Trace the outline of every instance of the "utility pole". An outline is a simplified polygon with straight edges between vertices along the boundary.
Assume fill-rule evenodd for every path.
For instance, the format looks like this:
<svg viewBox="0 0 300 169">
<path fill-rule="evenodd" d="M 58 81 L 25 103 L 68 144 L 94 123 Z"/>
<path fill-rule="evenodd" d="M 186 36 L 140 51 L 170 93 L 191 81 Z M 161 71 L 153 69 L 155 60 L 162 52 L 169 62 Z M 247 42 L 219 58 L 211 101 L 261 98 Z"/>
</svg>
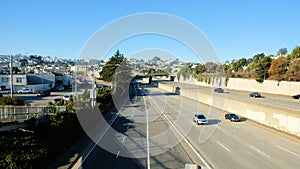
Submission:
<svg viewBox="0 0 300 169">
<path fill-rule="evenodd" d="M 12 98 L 13 96 L 13 72 L 12 68 L 13 70 L 12 56 L 11 54 L 10 57 L 10 85 L 11 91 L 10 94 Z"/>
<path fill-rule="evenodd" d="M 92 92 L 91 90 L 92 94 L 92 108 L 94 108 L 95 104 L 95 84 L 96 86 L 95 82 L 94 67 L 92 67 Z"/>
<path fill-rule="evenodd" d="M 44 71 L 43 73 L 44 67 L 42 70 L 42 93 L 44 93 Z"/>
</svg>

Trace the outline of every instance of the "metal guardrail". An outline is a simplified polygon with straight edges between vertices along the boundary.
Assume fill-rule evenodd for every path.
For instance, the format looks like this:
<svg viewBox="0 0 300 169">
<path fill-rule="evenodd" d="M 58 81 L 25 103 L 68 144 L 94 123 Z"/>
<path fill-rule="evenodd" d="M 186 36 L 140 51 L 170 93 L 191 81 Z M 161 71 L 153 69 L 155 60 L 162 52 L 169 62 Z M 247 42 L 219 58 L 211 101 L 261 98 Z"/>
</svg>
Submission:
<svg viewBox="0 0 300 169">
<path fill-rule="evenodd" d="M 3 121 L 11 121 L 22 120 L 26 120 L 32 117 L 36 117 L 49 114 L 52 113 L 59 113 L 65 111 L 66 111 L 66 106 L 0 106 L 0 122 Z"/>
</svg>

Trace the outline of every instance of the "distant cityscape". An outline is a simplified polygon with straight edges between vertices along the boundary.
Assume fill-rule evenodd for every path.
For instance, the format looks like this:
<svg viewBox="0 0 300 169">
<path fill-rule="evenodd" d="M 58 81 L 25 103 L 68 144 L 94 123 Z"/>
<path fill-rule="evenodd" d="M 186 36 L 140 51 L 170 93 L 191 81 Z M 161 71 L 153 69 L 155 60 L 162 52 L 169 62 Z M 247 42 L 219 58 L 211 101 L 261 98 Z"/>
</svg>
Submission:
<svg viewBox="0 0 300 169">
<path fill-rule="evenodd" d="M 62 59 L 55 57 L 53 58 L 49 56 L 43 57 L 45 56 L 32 55 L 28 56 L 24 55 L 15 55 L 12 57 L 13 87 L 13 91 L 16 92 L 21 89 L 28 88 L 32 89 L 35 92 L 39 92 L 53 89 L 57 89 L 62 87 L 69 88 L 74 84 L 74 75 L 77 73 L 84 72 L 84 74 L 89 76 L 93 73 L 96 78 L 100 79 L 100 73 L 102 69 L 106 62 L 102 60 L 92 59 L 80 60 Z M 164 70 L 170 74 L 176 74 L 180 69 L 186 65 L 186 63 L 177 59 L 173 60 L 172 59 L 164 60 L 157 56 L 153 56 L 152 59 L 145 61 L 142 59 L 126 58 L 127 62 L 133 69 L 137 74 L 141 73 L 143 70 L 156 69 L 160 69 Z M 5 90 L 10 89 L 11 85 L 10 66 L 10 55 L 0 55 L 0 86 L 1 90 Z M 77 77 L 77 83 L 81 83 L 86 79 L 81 79 Z"/>
</svg>

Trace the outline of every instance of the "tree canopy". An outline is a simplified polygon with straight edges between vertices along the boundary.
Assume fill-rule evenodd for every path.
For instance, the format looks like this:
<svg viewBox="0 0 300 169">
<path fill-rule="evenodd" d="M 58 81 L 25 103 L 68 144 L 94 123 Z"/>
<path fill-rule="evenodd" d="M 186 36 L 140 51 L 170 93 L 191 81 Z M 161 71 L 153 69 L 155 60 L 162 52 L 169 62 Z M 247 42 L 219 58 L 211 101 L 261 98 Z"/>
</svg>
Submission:
<svg viewBox="0 0 300 169">
<path fill-rule="evenodd" d="M 100 77 L 105 81 L 111 82 L 114 74 L 118 66 L 125 61 L 125 59 L 123 55 L 123 53 L 122 55 L 118 49 L 115 54 L 114 54 L 104 66 L 101 72 L 100 73 Z"/>
</svg>

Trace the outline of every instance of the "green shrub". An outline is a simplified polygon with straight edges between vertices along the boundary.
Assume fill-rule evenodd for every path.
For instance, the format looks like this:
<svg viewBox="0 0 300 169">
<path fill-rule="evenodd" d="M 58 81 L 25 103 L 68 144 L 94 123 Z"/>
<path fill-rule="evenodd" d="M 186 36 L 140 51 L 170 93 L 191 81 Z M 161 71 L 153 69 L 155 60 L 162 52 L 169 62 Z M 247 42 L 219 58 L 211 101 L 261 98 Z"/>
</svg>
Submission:
<svg viewBox="0 0 300 169">
<path fill-rule="evenodd" d="M 25 105 L 25 100 L 21 98 L 13 96 L 13 97 L 8 96 L 6 97 L 0 97 L 0 105 Z"/>
</svg>

